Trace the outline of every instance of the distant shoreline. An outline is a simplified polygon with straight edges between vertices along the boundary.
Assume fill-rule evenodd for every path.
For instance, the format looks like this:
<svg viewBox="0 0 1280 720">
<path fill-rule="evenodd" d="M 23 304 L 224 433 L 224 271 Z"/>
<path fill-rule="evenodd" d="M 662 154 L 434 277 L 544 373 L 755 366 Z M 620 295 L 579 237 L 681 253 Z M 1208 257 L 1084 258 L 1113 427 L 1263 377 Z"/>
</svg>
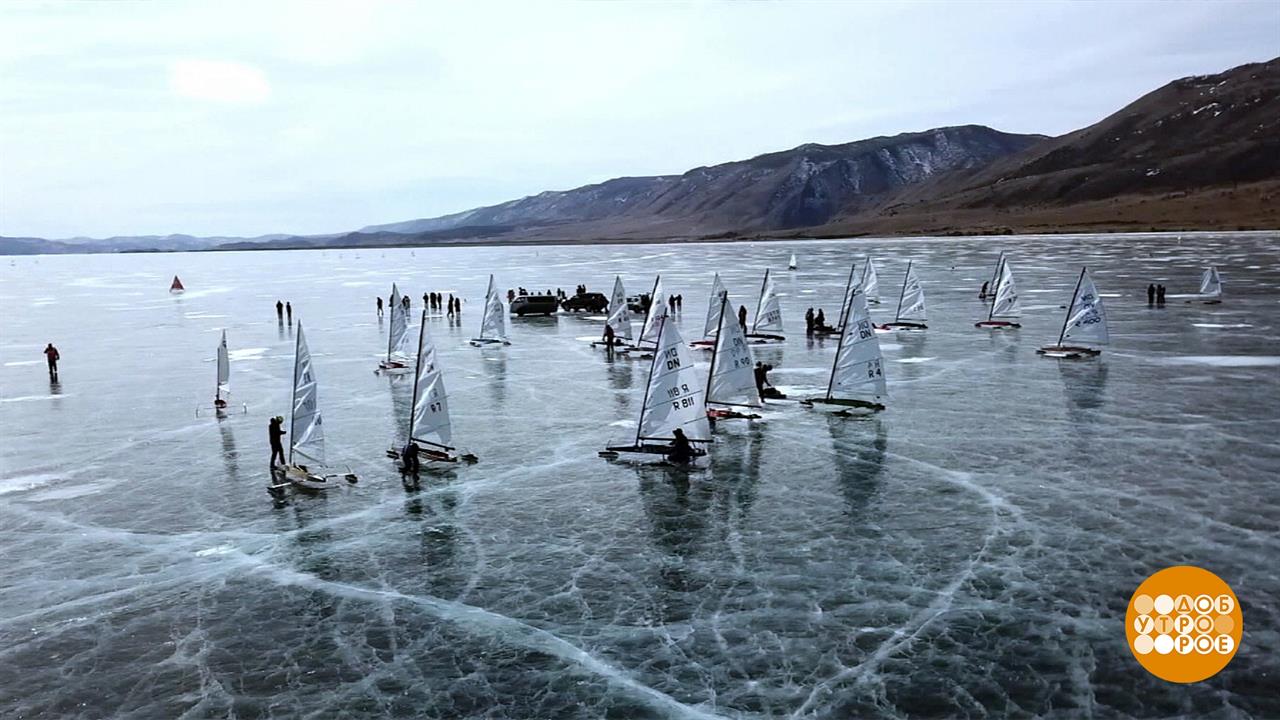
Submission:
<svg viewBox="0 0 1280 720">
<path fill-rule="evenodd" d="M 402 242 L 345 243 L 318 245 L 305 244 L 246 246 L 164 250 L 160 249 L 94 250 L 35 253 L 12 253 L 0 251 L 0 255 L 10 258 L 73 255 L 108 255 L 315 250 L 323 251 L 334 250 L 439 249 L 485 247 L 562 247 L 649 245 L 694 245 L 736 243 L 859 240 L 949 240 L 1059 236 L 1066 238 L 1091 235 L 1131 235 L 1136 236 L 1169 235 L 1253 235 L 1273 233 L 1280 234 L 1280 228 L 1162 229 L 1146 230 L 1078 230 L 1039 230 L 1022 232 L 977 230 L 967 232 L 953 231 L 943 234 L 881 233 L 828 233 L 752 236 L 748 235 L 644 238 L 602 238 L 582 239 L 549 237 L 518 240 L 465 240 L 449 242 L 422 243 Z"/>
</svg>

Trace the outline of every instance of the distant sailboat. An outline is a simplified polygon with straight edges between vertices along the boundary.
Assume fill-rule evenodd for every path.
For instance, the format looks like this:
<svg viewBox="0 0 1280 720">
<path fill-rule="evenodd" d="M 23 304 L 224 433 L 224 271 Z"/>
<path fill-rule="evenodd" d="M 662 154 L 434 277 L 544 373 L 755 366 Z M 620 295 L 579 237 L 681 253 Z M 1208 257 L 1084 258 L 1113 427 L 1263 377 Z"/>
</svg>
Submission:
<svg viewBox="0 0 1280 720">
<path fill-rule="evenodd" d="M 654 352 L 633 445 L 609 446 L 599 454 L 603 457 L 618 457 L 621 453 L 643 455 L 667 455 L 671 450 L 671 444 L 675 437 L 675 430 L 680 429 L 691 443 L 705 443 L 711 440 L 705 402 L 705 391 L 694 364 L 691 353 L 670 317 L 665 314 L 657 318 L 658 346 Z M 694 459 L 706 455 L 706 450 L 695 446 L 691 449 Z"/>
<path fill-rule="evenodd" d="M 927 328 L 926 322 L 926 309 L 923 289 L 913 267 L 913 262 L 910 260 L 904 278 L 903 285 L 894 322 L 878 326 L 879 329 L 890 330 L 922 330 Z"/>
<path fill-rule="evenodd" d="M 304 490 L 323 491 L 335 485 L 336 474 L 322 474 L 312 470 L 304 461 L 319 467 L 325 467 L 325 441 L 322 417 L 318 405 L 318 389 L 309 348 L 306 342 L 301 322 L 299 321 L 296 340 L 291 415 L 290 419 L 288 463 L 284 466 L 273 468 L 273 473 L 280 482 L 268 489 L 277 490 L 288 485 Z M 345 477 L 348 482 L 354 483 L 357 477 L 349 472 Z"/>
<path fill-rule="evenodd" d="M 881 400 L 888 396 L 883 366 L 883 358 L 864 293 L 859 288 L 855 293 L 841 330 L 827 390 L 825 396 L 800 401 L 805 406 L 834 410 L 839 414 L 850 414 L 850 410 L 879 411 L 886 409 Z"/>
<path fill-rule="evenodd" d="M 711 293 L 708 300 L 708 309 L 704 328 L 703 339 L 691 342 L 692 346 L 708 349 L 714 349 L 724 307 L 722 301 L 727 291 L 718 273 L 715 273 Z"/>
<path fill-rule="evenodd" d="M 506 319 L 507 314 L 503 300 L 496 287 L 493 274 L 490 274 L 479 337 L 471 339 L 470 344 L 477 347 L 496 344 L 507 345 L 511 344 L 507 338 Z"/>
<path fill-rule="evenodd" d="M 793 271 L 797 269 L 797 260 L 796 255 L 793 253 L 791 253 L 788 265 L 788 270 Z"/>
<path fill-rule="evenodd" d="M 613 329 L 615 345 L 629 345 L 633 343 L 633 332 L 630 309 L 628 304 L 624 287 L 620 276 L 615 276 L 615 282 L 609 303 L 609 314 L 606 319 L 606 325 Z M 604 345 L 604 341 L 592 342 L 593 345 Z"/>
<path fill-rule="evenodd" d="M 1100 355 L 1101 350 L 1082 344 L 1067 344 L 1068 340 L 1078 343 L 1107 344 L 1109 339 L 1104 307 L 1100 296 L 1086 268 L 1082 268 L 1077 284 L 1067 311 L 1057 344 L 1040 348 L 1037 353 L 1048 357 L 1073 359 Z"/>
<path fill-rule="evenodd" d="M 659 337 L 662 320 L 669 317 L 670 311 L 668 299 L 661 283 L 661 276 L 657 275 L 655 280 L 644 322 L 642 326 L 640 335 L 633 349 L 642 350 L 652 350 L 656 348 L 659 342 Z"/>
<path fill-rule="evenodd" d="M 171 294 L 179 294 L 184 292 L 185 288 L 177 275 L 175 275 L 170 286 L 169 290 Z"/>
<path fill-rule="evenodd" d="M 708 378 L 706 400 L 708 416 L 717 419 L 744 418 L 759 418 L 757 414 L 745 414 L 732 408 L 738 407 L 759 408 L 763 404 L 755 378 L 752 354 L 742 329 L 737 320 L 729 316 L 726 323 L 726 310 L 731 307 L 727 292 L 721 294 L 716 332 Z"/>
<path fill-rule="evenodd" d="M 230 368 L 226 333 L 224 329 L 217 349 L 216 364 L 216 384 L 214 406 L 216 410 L 221 411 L 227 407 L 227 403 L 223 395 L 229 395 L 230 390 L 229 383 Z"/>
<path fill-rule="evenodd" d="M 1202 277 L 1199 293 L 1199 297 L 1211 303 L 1219 302 L 1222 295 L 1223 288 L 1221 280 L 1216 266 L 1212 266 L 1206 269 Z"/>
<path fill-rule="evenodd" d="M 386 372 L 398 372 L 410 370 L 409 360 L 405 353 L 405 347 L 409 334 L 408 311 L 404 306 L 402 297 L 394 282 L 389 311 L 390 316 L 387 351 L 385 359 L 379 362 L 378 370 Z"/>
<path fill-rule="evenodd" d="M 976 328 L 1012 329 L 1022 327 L 1012 318 L 1017 318 L 1019 314 L 1018 302 L 1019 300 L 1011 269 L 1002 252 L 1000 267 L 997 272 L 997 279 L 994 287 L 993 300 L 987 320 L 975 323 Z"/>
<path fill-rule="evenodd" d="M 873 259 L 869 256 L 867 256 L 859 286 L 869 304 L 880 304 L 880 300 L 878 282 L 878 277 L 875 268 Z"/>
<path fill-rule="evenodd" d="M 764 341 L 784 341 L 785 337 L 781 334 L 784 330 L 780 307 L 780 303 L 768 269 L 766 269 L 761 288 L 755 316 L 747 337 Z"/>
<path fill-rule="evenodd" d="M 412 406 L 408 434 L 408 442 L 418 444 L 418 462 L 432 462 L 455 463 L 462 461 L 470 463 L 476 462 L 479 458 L 469 453 L 459 453 L 452 444 L 452 433 L 447 394 L 441 369 L 438 364 L 436 349 L 427 331 L 427 309 L 422 310 L 423 321 L 419 333 Z M 388 456 L 403 459 L 403 453 L 393 449 L 388 451 Z"/>
</svg>

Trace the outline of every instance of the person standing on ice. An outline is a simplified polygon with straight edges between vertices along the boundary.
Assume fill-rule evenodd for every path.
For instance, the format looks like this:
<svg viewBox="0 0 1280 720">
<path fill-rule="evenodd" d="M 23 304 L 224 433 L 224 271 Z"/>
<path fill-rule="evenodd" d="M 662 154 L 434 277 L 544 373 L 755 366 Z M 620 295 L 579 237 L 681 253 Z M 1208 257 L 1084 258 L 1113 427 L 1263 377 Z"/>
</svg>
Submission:
<svg viewBox="0 0 1280 720">
<path fill-rule="evenodd" d="M 379 295 L 376 299 L 376 308 L 377 316 L 381 318 L 384 314 L 384 306 L 382 298 Z"/>
<path fill-rule="evenodd" d="M 52 380 L 56 380 L 58 376 L 58 372 L 57 363 L 60 358 L 60 354 L 56 347 L 50 342 L 43 351 L 46 357 L 49 375 Z"/>
<path fill-rule="evenodd" d="M 285 307 L 287 317 L 287 321 L 291 326 L 292 320 L 292 310 L 290 302 L 286 302 Z"/>
<path fill-rule="evenodd" d="M 275 468 L 277 455 L 279 456 L 281 465 L 286 464 L 286 458 L 283 447 L 282 438 L 286 433 L 282 427 L 282 419 L 279 415 L 270 419 L 268 429 L 271 452 L 270 466 Z"/>
<path fill-rule="evenodd" d="M 283 319 L 284 310 L 284 306 L 282 302 L 278 300 L 276 304 L 276 308 L 278 319 Z"/>
</svg>

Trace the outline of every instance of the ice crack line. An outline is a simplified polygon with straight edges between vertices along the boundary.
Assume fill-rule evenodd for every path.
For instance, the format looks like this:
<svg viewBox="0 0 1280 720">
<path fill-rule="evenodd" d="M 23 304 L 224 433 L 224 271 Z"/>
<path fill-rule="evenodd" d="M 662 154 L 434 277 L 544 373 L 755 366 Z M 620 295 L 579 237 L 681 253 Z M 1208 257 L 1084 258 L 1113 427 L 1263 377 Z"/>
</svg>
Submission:
<svg viewBox="0 0 1280 720">
<path fill-rule="evenodd" d="M 992 527 L 978 550 L 969 560 L 962 571 L 940 592 L 934 601 L 913 616 L 909 622 L 894 630 L 890 637 L 880 644 L 870 657 L 855 666 L 846 668 L 815 685 L 800 707 L 790 717 L 795 718 L 810 713 L 821 699 L 831 693 L 836 686 L 851 678 L 861 682 L 890 656 L 904 646 L 910 643 L 938 618 L 950 611 L 955 596 L 963 584 L 971 578 L 978 562 L 984 558 L 993 540 L 1000 532 L 1000 508 L 1012 509 L 1004 499 L 987 489 L 971 481 L 967 473 L 960 473 L 902 456 L 903 461 L 909 461 L 942 471 L 947 481 L 978 494 L 986 500 L 992 513 Z M 906 630 L 914 625 L 913 631 Z"/>
<path fill-rule="evenodd" d="M 430 610 L 441 619 L 462 625 L 505 643 L 548 654 L 578 666 L 632 692 L 650 707 L 668 717 L 704 720 L 722 720 L 722 716 L 682 703 L 670 696 L 635 680 L 627 674 L 553 634 L 513 618 L 476 607 L 431 596 L 408 595 L 397 591 L 372 589 L 349 584 L 325 580 L 309 574 L 260 562 L 244 554 L 241 558 L 267 574 L 276 583 L 318 590 L 343 597 L 372 601 L 397 600 Z"/>
</svg>

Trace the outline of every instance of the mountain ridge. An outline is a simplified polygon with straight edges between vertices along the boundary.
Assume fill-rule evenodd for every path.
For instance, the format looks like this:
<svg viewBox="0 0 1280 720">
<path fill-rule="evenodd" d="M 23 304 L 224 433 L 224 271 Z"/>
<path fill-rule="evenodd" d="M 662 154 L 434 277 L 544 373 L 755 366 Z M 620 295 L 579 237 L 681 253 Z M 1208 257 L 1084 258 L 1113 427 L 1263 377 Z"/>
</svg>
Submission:
<svg viewBox="0 0 1280 720">
<path fill-rule="evenodd" d="M 496 204 L 435 217 L 366 226 L 356 231 L 306 236 L 277 234 L 246 238 L 171 235 L 55 240 L 0 237 L 0 254 L 388 246 L 448 244 L 628 242 L 871 235 L 940 235 L 1147 230 L 1280 229 L 1280 57 L 1215 73 L 1176 79 L 1145 94 L 1090 126 L 1057 137 L 1006 133 L 981 125 L 958 125 L 829 145 L 813 143 L 668 175 L 624 176 L 565 190 L 551 190 Z"/>
</svg>

